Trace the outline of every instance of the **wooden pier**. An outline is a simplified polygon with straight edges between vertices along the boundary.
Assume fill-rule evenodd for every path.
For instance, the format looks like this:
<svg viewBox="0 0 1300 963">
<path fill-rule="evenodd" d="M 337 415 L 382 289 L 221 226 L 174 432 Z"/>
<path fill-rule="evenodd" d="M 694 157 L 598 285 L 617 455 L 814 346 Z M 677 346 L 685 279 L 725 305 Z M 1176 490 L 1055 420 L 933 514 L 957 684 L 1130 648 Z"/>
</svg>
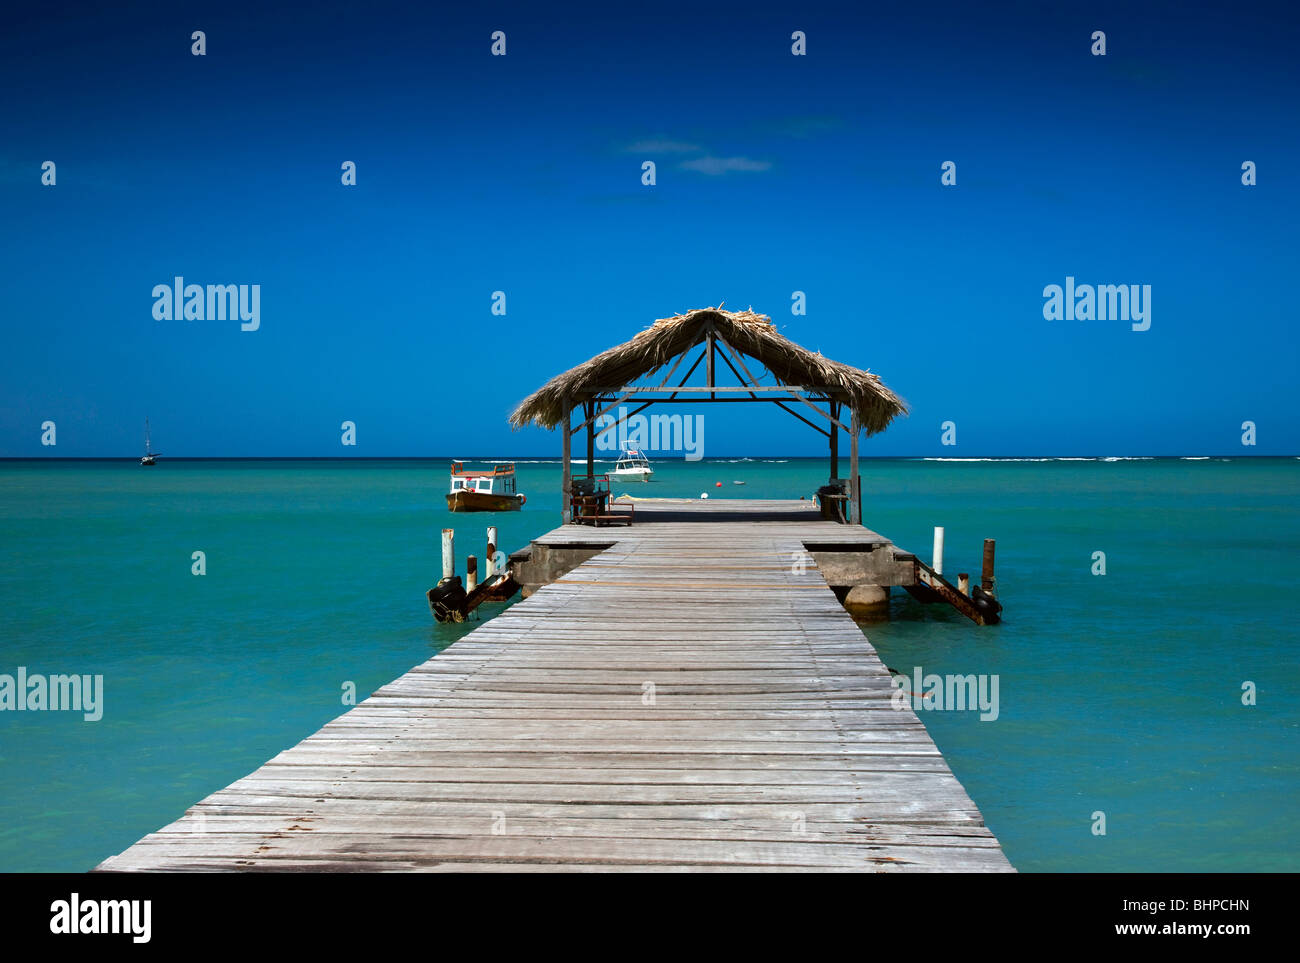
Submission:
<svg viewBox="0 0 1300 963">
<path fill-rule="evenodd" d="M 709 500 L 637 504 L 635 526 L 597 531 L 569 524 L 547 534 L 511 561 L 519 570 L 557 567 L 530 595 L 246 777 L 201 801 L 176 821 L 101 864 L 102 871 L 241 870 L 358 871 L 1011 871 L 1002 849 L 911 708 L 894 709 L 889 674 L 810 558 L 892 552 L 889 540 L 865 528 L 823 521 L 809 503 Z"/>
</svg>

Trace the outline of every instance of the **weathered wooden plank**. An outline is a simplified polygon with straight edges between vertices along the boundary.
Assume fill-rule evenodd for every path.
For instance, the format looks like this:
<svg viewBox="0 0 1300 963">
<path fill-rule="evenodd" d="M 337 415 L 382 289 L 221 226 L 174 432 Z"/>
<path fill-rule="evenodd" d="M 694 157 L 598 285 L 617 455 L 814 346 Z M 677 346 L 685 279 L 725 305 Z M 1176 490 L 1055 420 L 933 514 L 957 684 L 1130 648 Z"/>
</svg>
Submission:
<svg viewBox="0 0 1300 963">
<path fill-rule="evenodd" d="M 855 865 L 866 871 L 884 863 L 918 869 L 946 869 L 955 865 L 965 870 L 1009 870 L 999 848 L 992 849 L 966 845 L 893 845 L 859 842 L 800 841 L 792 835 L 791 841 L 748 839 L 617 838 L 569 836 L 518 836 L 488 832 L 459 836 L 406 836 L 399 834 L 332 834 L 323 837 L 307 832 L 269 836 L 265 834 L 190 834 L 184 841 L 187 853 L 198 856 L 248 859 L 271 865 L 280 857 L 295 859 L 314 856 L 335 860 L 348 853 L 433 864 L 447 860 L 510 860 L 553 863 L 559 868 L 568 862 L 649 863 L 693 862 L 732 865 L 825 867 Z M 153 848 L 165 854 L 179 844 L 173 836 L 152 835 L 132 847 L 140 858 Z"/>
<path fill-rule="evenodd" d="M 506 836 L 575 836 L 611 839 L 626 838 L 657 839 L 717 839 L 717 828 L 706 822 L 659 819 L 591 819 L 577 816 L 564 820 L 515 817 L 512 813 L 502 820 L 489 813 L 443 817 L 435 820 L 420 815 L 388 816 L 382 823 L 365 814 L 335 814 L 298 817 L 245 812 L 207 814 L 177 821 L 143 840 L 159 847 L 175 841 L 172 836 L 187 837 L 197 833 L 284 837 L 304 831 L 317 836 L 400 835 L 407 838 L 492 834 L 494 822 Z M 892 846 L 998 848 L 998 842 L 986 827 L 963 825 L 910 827 L 860 826 L 852 835 L 857 845 Z M 844 826 L 831 822 L 798 822 L 775 813 L 771 819 L 728 824 L 724 833 L 727 839 L 786 842 L 796 836 L 800 842 L 844 842 Z"/>
<path fill-rule="evenodd" d="M 246 811 L 293 816 L 333 813 L 366 813 L 378 816 L 409 815 L 432 819 L 460 816 L 480 817 L 493 811 L 480 800 L 430 800 L 420 796 L 420 786 L 361 786 L 357 796 L 311 794 L 287 788 L 271 792 L 243 788 L 237 783 L 210 796 L 191 809 L 190 814 Z M 567 821 L 577 817 L 620 821 L 635 818 L 655 819 L 667 822 L 705 820 L 721 837 L 729 826 L 751 820 L 768 823 L 789 818 L 789 804 L 755 798 L 738 803 L 610 803 L 515 801 L 508 808 L 511 817 Z M 909 826 L 984 825 L 977 809 L 924 809 L 921 802 L 900 807 L 896 801 L 839 801 L 831 803 L 804 803 L 797 808 L 809 821 L 845 823 L 847 832 L 864 825 Z"/>
</svg>

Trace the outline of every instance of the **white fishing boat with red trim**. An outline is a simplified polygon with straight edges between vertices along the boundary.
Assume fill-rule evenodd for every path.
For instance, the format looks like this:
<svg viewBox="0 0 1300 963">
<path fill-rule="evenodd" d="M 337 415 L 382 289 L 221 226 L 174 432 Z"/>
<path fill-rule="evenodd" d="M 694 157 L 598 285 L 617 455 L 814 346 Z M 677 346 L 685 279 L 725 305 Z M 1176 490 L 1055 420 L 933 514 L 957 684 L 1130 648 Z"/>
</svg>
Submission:
<svg viewBox="0 0 1300 963">
<path fill-rule="evenodd" d="M 465 470 L 462 462 L 452 462 L 451 470 L 450 489 L 446 497 L 449 512 L 482 512 L 519 511 L 526 502 L 526 497 L 516 489 L 515 468 L 514 463 L 495 464 L 491 470 Z"/>
</svg>

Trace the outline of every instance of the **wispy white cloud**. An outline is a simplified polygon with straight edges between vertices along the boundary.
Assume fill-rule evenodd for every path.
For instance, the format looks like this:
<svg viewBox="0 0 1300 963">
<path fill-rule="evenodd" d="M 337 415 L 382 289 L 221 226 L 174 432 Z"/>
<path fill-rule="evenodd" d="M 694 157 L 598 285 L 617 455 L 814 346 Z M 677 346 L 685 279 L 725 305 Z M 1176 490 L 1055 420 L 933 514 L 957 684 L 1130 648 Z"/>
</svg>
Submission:
<svg viewBox="0 0 1300 963">
<path fill-rule="evenodd" d="M 666 154 L 699 155 L 682 159 L 677 165 L 678 169 L 692 171 L 709 176 L 719 176 L 736 172 L 759 172 L 771 169 L 771 162 L 742 156 L 719 156 L 697 143 L 659 136 L 644 138 L 623 148 L 623 152 L 644 155 Z"/>
<path fill-rule="evenodd" d="M 710 176 L 718 176 L 734 172 L 757 172 L 769 170 L 772 166 L 770 162 L 743 157 L 720 157 L 711 154 L 684 161 L 678 167 L 687 170 L 691 170 Z"/>
</svg>

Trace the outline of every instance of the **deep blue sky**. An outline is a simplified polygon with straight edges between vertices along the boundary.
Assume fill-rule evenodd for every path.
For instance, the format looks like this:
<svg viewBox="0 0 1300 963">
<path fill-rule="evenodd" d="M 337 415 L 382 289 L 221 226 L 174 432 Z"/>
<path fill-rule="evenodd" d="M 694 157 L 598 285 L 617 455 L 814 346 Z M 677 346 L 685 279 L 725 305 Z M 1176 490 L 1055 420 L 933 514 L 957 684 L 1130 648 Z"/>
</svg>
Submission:
<svg viewBox="0 0 1300 963">
<path fill-rule="evenodd" d="M 11 12 L 0 38 L 0 257 L 0 457 L 137 455 L 146 414 L 158 449 L 173 456 L 557 454 L 557 434 L 509 431 L 506 414 L 544 380 L 667 315 L 720 302 L 767 312 L 792 340 L 880 374 L 914 409 L 863 451 L 883 455 L 1300 453 L 1297 376 L 1297 14 L 1252 4 L 917 4 L 603 4 L 595 5 L 314 3 L 301 11 L 173 3 L 71 5 Z M 821 453 L 821 437 L 779 410 L 750 405 L 708 409 L 706 454 Z M 243 334 L 235 322 L 153 320 L 151 289 L 179 274 L 191 282 L 261 284 L 261 331 Z M 1152 329 L 1138 334 L 1121 321 L 1044 321 L 1042 288 L 1069 275 L 1082 282 L 1151 284 Z M 57 421 L 58 448 L 41 448 L 39 424 Z M 358 447 L 340 447 L 340 422 L 358 423 Z M 940 422 L 958 423 L 958 447 L 940 447 Z M 1242 421 L 1258 423 L 1258 447 L 1241 448 Z M 508 56 L 489 56 L 494 29 L 507 31 Z M 207 31 L 207 57 L 190 56 L 192 30 Z M 791 291 L 807 291 L 808 316 L 790 315 Z M 1094 29 L 1107 31 L 1107 57 L 1089 55 Z M 507 292 L 508 316 L 490 316 L 491 292 Z M 40 185 L 42 161 L 57 162 L 57 187 Z M 342 161 L 358 164 L 358 186 L 340 185 Z M 944 160 L 957 162 L 957 187 L 939 185 Z M 790 55 L 794 29 L 808 34 L 808 56 Z M 1241 186 L 1242 161 L 1258 164 L 1258 186 Z M 639 183 L 645 159 L 658 162 L 657 186 Z"/>
</svg>

